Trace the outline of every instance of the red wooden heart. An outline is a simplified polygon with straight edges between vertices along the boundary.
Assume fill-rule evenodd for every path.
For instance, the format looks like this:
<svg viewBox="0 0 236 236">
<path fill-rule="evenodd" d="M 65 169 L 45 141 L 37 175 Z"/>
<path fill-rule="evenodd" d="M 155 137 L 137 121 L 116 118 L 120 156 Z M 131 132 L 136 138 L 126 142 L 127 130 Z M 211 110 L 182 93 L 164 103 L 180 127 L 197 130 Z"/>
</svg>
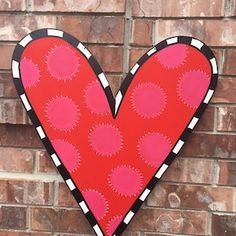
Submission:
<svg viewBox="0 0 236 236">
<path fill-rule="evenodd" d="M 217 82 L 217 67 L 215 57 L 209 48 L 199 40 L 189 37 L 173 37 L 159 43 L 141 57 L 127 75 L 114 99 L 107 80 L 102 70 L 87 48 L 75 38 L 64 32 L 53 29 L 42 29 L 31 33 L 21 40 L 14 51 L 12 65 L 13 78 L 20 97 L 44 145 L 63 178 L 85 214 L 97 235 L 120 235 L 132 218 L 157 182 L 168 167 L 185 142 L 187 137 L 198 121 L 200 116 L 212 97 Z"/>
</svg>

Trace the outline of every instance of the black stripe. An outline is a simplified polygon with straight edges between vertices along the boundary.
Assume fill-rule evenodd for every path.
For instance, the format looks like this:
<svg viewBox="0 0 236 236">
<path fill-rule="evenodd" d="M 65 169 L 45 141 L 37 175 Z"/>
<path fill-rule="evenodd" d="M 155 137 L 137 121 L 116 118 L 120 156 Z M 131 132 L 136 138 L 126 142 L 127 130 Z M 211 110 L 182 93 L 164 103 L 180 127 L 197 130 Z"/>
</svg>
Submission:
<svg viewBox="0 0 236 236">
<path fill-rule="evenodd" d="M 63 39 L 69 43 L 76 48 L 77 48 L 77 47 L 80 42 L 80 41 L 76 39 L 76 38 L 69 34 L 64 32 L 63 37 Z"/>
<path fill-rule="evenodd" d="M 183 36 L 178 36 L 178 42 L 181 43 L 190 45 L 191 43 L 192 38 Z"/>
<path fill-rule="evenodd" d="M 12 60 L 19 62 L 22 54 L 24 50 L 24 47 L 22 45 L 18 44 L 16 45 L 18 46 L 16 46 L 14 51 L 13 54 Z"/>
<path fill-rule="evenodd" d="M 204 44 L 201 49 L 201 51 L 209 60 L 213 58 L 215 58 L 215 57 L 212 51 L 208 49 L 210 48 Z"/>
<path fill-rule="evenodd" d="M 91 56 L 89 59 L 89 62 L 94 71 L 96 75 L 98 75 L 102 73 L 103 73 L 103 72 L 100 66 L 97 61 L 94 57 L 95 56 Z"/>
<path fill-rule="evenodd" d="M 30 33 L 30 36 L 34 39 L 38 39 L 43 37 L 47 37 L 48 36 L 47 31 L 47 29 L 39 29 L 41 30 L 37 30 Z"/>
</svg>

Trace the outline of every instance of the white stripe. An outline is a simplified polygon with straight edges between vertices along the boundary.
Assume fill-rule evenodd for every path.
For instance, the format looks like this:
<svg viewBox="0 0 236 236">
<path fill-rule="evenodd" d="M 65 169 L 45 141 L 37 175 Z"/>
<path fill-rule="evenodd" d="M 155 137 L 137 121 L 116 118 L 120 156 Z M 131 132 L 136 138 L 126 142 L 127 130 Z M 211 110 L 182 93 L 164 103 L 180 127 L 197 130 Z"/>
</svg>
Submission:
<svg viewBox="0 0 236 236">
<path fill-rule="evenodd" d="M 47 32 L 49 36 L 54 36 L 63 37 L 63 31 L 58 30 L 54 29 L 48 29 Z"/>
<path fill-rule="evenodd" d="M 105 73 L 102 73 L 98 75 L 99 78 L 104 88 L 108 87 L 109 85 L 109 84 L 104 74 Z"/>
<path fill-rule="evenodd" d="M 179 140 L 175 146 L 173 150 L 173 153 L 178 154 L 178 153 L 182 147 L 184 143 L 182 140 Z"/>
<path fill-rule="evenodd" d="M 101 230 L 97 224 L 94 226 L 93 227 L 94 231 L 96 232 L 97 236 L 103 236 L 103 234 Z"/>
<path fill-rule="evenodd" d="M 71 191 L 75 189 L 76 188 L 74 184 L 71 179 L 67 179 L 66 182 L 66 183 Z"/>
<path fill-rule="evenodd" d="M 51 157 L 53 161 L 56 166 L 57 167 L 61 165 L 61 163 L 56 154 L 55 153 L 51 155 Z"/>
<path fill-rule="evenodd" d="M 203 45 L 204 44 L 200 41 L 196 39 L 192 38 L 191 43 L 191 45 L 199 49 L 201 49 Z"/>
<path fill-rule="evenodd" d="M 145 189 L 145 190 L 139 198 L 141 201 L 144 201 L 147 197 L 149 195 L 150 191 L 149 189 Z"/>
<path fill-rule="evenodd" d="M 217 74 L 218 72 L 217 67 L 216 60 L 217 59 L 214 58 L 210 59 L 210 61 L 212 66 L 213 74 Z"/>
<path fill-rule="evenodd" d="M 204 102 L 205 104 L 209 103 L 210 100 L 214 92 L 214 90 L 210 90 L 212 89 L 208 90 L 208 92 L 204 100 Z"/>
<path fill-rule="evenodd" d="M 87 212 L 89 212 L 89 210 L 87 206 L 84 201 L 81 201 L 79 204 L 81 208 L 85 215 Z"/>
<path fill-rule="evenodd" d="M 154 48 L 153 48 L 147 52 L 148 57 L 149 56 L 156 52 L 157 50 L 155 46 Z"/>
<path fill-rule="evenodd" d="M 188 128 L 193 129 L 197 123 L 199 119 L 200 118 L 193 117 L 193 118 L 188 126 Z"/>
<path fill-rule="evenodd" d="M 14 60 L 12 61 L 12 65 L 13 77 L 16 78 L 20 78 L 19 71 L 19 62 L 18 62 Z"/>
<path fill-rule="evenodd" d="M 122 99 L 122 94 L 120 90 L 116 96 L 115 101 L 116 99 L 115 109 L 115 113 L 116 113 L 119 107 L 120 103 Z"/>
<path fill-rule="evenodd" d="M 31 110 L 31 107 L 25 94 L 21 94 L 23 95 L 20 95 L 20 97 L 27 111 Z"/>
<path fill-rule="evenodd" d="M 175 37 L 171 38 L 166 40 L 166 41 L 168 45 L 171 44 L 179 42 L 178 41 L 178 37 Z"/>
<path fill-rule="evenodd" d="M 155 177 L 159 179 L 161 178 L 161 177 L 164 173 L 168 167 L 168 165 L 164 164 L 163 164 L 156 174 Z"/>
<path fill-rule="evenodd" d="M 39 127 L 36 127 L 36 129 L 40 137 L 40 139 L 42 139 L 46 137 L 44 132 L 41 126 L 37 126 Z"/>
<path fill-rule="evenodd" d="M 129 212 L 126 216 L 123 221 L 125 224 L 128 224 L 134 215 L 134 212 L 130 211 Z"/>
<path fill-rule="evenodd" d="M 139 67 L 139 64 L 136 63 L 133 68 L 132 68 L 130 72 L 132 72 L 130 73 L 134 75 Z"/>
<path fill-rule="evenodd" d="M 29 35 L 28 35 L 22 39 L 19 44 L 23 46 L 24 48 L 31 40 L 32 42 L 32 37 Z"/>
<path fill-rule="evenodd" d="M 84 48 L 86 47 L 81 43 L 79 43 L 77 47 L 86 57 L 88 60 L 91 56 L 91 53 L 86 49 L 88 48 Z"/>
</svg>

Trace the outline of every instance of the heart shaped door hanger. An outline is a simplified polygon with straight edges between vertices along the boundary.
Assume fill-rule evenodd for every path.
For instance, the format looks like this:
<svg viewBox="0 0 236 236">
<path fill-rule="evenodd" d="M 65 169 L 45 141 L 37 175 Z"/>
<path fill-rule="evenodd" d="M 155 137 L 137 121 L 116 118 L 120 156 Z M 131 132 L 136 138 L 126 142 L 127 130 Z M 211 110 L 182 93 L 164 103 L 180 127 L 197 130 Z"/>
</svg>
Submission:
<svg viewBox="0 0 236 236">
<path fill-rule="evenodd" d="M 79 41 L 71 35 L 56 29 L 42 29 L 30 33 L 19 42 L 14 51 L 12 63 L 12 72 L 15 85 L 23 104 L 52 160 L 68 186 L 97 235 L 120 235 L 131 220 L 145 199 L 179 152 L 210 100 L 215 90 L 217 79 L 217 62 L 212 52 L 203 42 L 190 37 L 180 36 L 167 39 L 157 44 L 141 57 L 129 72 L 123 82 L 116 96 L 113 97 L 111 89 L 103 71 L 89 50 Z"/>
</svg>

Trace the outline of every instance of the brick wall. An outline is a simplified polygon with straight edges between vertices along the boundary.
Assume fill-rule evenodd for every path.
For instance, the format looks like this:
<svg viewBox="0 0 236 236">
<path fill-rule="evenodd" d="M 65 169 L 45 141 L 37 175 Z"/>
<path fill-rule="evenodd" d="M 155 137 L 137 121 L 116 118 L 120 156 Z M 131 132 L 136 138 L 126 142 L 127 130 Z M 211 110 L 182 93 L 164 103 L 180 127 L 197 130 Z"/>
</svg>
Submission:
<svg viewBox="0 0 236 236">
<path fill-rule="evenodd" d="M 149 48 L 164 38 L 176 35 L 186 35 L 195 36 L 211 46 L 217 57 L 220 75 L 217 90 L 213 99 L 203 116 L 196 130 L 192 135 L 180 155 L 168 170 L 164 177 L 156 187 L 123 235 L 142 236 L 177 235 L 199 235 L 236 236 L 236 71 L 236 0 L 99 0 L 0 0 L 0 207 L 0 236 L 33 235 L 65 235 L 94 234 L 68 190 L 49 159 L 17 96 L 11 79 L 10 64 L 12 53 L 17 41 L 32 30 L 44 27 L 56 27 L 74 35 L 86 44 L 95 56 L 107 74 L 114 92 L 118 89 L 123 76 L 139 57 Z"/>
</svg>

